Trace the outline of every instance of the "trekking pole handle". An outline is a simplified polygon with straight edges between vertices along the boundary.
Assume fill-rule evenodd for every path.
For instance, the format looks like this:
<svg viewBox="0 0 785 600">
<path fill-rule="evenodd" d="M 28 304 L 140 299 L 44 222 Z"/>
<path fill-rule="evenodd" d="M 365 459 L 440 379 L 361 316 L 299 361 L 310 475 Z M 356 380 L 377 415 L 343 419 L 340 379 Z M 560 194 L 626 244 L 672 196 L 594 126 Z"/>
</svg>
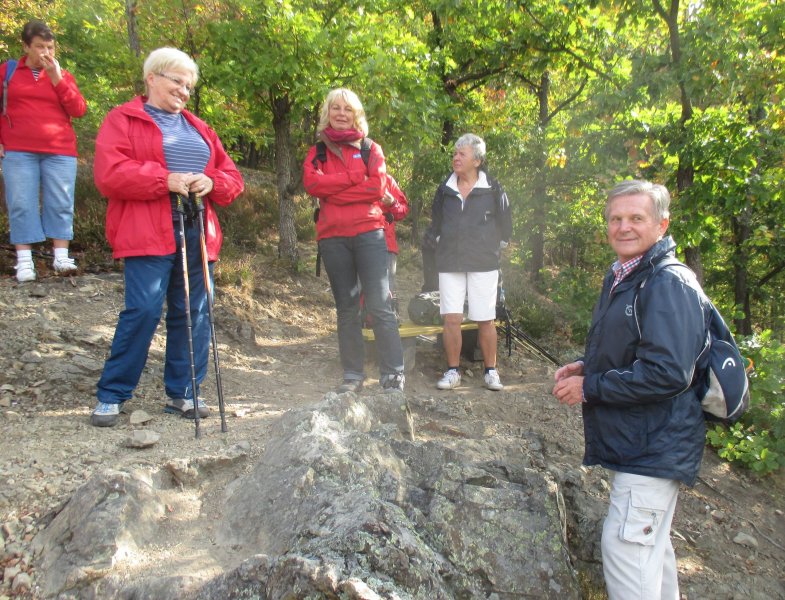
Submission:
<svg viewBox="0 0 785 600">
<path fill-rule="evenodd" d="M 187 213 L 186 201 L 189 200 L 180 194 L 174 192 L 170 192 L 170 196 L 174 202 L 174 210 L 178 213 L 184 215 L 188 214 Z"/>
<path fill-rule="evenodd" d="M 188 198 L 189 202 L 193 208 L 195 212 L 204 212 L 204 204 L 202 198 L 194 192 L 190 192 Z"/>
</svg>

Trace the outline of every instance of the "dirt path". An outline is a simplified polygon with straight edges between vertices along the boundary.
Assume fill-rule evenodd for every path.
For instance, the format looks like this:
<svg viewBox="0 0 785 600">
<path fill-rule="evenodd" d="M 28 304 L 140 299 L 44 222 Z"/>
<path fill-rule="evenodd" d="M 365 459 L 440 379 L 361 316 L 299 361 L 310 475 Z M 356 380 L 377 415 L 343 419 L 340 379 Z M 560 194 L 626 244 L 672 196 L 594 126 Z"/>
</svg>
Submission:
<svg viewBox="0 0 785 600">
<path fill-rule="evenodd" d="M 274 273 L 249 296 L 230 290 L 219 291 L 216 317 L 229 432 L 221 433 L 217 411 L 202 423 L 202 438 L 194 439 L 193 423 L 162 412 L 164 396 L 162 381 L 164 335 L 156 334 L 142 381 L 127 411 L 143 410 L 153 417 L 148 427 L 162 436 L 151 449 L 131 449 L 125 444 L 133 428 L 125 414 L 116 428 L 99 429 L 89 426 L 95 388 L 122 304 L 122 277 L 117 273 L 46 279 L 19 287 L 10 276 L 0 279 L 0 330 L 4 347 L 0 360 L 0 540 L 0 567 L 5 567 L 0 599 L 24 594 L 11 591 L 12 575 L 35 571 L 29 542 L 81 484 L 107 466 L 122 469 L 162 465 L 242 446 L 252 458 L 214 481 L 203 496 L 172 493 L 160 546 L 147 549 L 137 568 L 154 569 L 178 556 L 189 556 L 206 572 L 219 572 L 232 562 L 232 556 L 216 557 L 203 550 L 210 544 L 210 523 L 221 513 L 220 492 L 228 477 L 252 465 L 284 410 L 314 403 L 339 380 L 332 300 L 326 280 L 305 275 L 295 279 Z M 699 485 L 682 493 L 673 534 L 686 598 L 785 598 L 781 564 L 785 558 L 785 505 L 780 477 L 758 482 L 707 454 Z M 496 394 L 480 389 L 480 371 L 455 392 L 438 392 L 433 385 L 442 368 L 439 348 L 420 347 L 417 366 L 407 377 L 407 393 L 416 409 L 419 435 L 423 438 L 467 434 L 470 424 L 450 421 L 451 406 L 469 404 L 478 421 L 495 420 L 501 431 L 537 431 L 549 464 L 540 468 L 569 470 L 580 463 L 583 442 L 579 412 L 557 405 L 548 394 L 553 369 L 520 351 L 499 360 L 506 391 Z M 209 405 L 216 406 L 212 365 L 203 389 Z M 601 495 L 605 490 L 602 470 L 585 470 Z M 368 373 L 375 379 L 375 366 Z"/>
</svg>

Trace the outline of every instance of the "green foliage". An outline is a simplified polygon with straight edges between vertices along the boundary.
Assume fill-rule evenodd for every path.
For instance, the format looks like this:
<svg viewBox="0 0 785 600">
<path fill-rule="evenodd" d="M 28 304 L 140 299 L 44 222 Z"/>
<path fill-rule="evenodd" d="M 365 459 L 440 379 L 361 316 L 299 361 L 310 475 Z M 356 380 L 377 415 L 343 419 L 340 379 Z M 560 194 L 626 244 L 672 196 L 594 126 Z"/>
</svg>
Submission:
<svg viewBox="0 0 785 600">
<path fill-rule="evenodd" d="M 572 342 L 579 345 L 584 343 L 591 322 L 592 310 L 596 299 L 599 286 L 596 276 L 592 276 L 583 269 L 575 268 L 565 268 L 556 273 L 546 272 L 543 287 L 548 290 L 548 296 L 552 310 L 558 311 L 558 321 L 562 323 L 561 330 L 568 335 Z M 533 324 L 544 317 L 542 312 L 538 312 L 532 315 Z"/>
<path fill-rule="evenodd" d="M 767 331 L 746 341 L 741 345 L 742 353 L 754 361 L 754 370 L 750 378 L 751 403 L 749 411 L 742 417 L 741 421 L 729 427 L 717 425 L 707 431 L 707 440 L 721 458 L 744 466 L 761 475 L 767 475 L 785 466 L 785 371 L 785 346 L 771 337 L 771 332 Z"/>
</svg>

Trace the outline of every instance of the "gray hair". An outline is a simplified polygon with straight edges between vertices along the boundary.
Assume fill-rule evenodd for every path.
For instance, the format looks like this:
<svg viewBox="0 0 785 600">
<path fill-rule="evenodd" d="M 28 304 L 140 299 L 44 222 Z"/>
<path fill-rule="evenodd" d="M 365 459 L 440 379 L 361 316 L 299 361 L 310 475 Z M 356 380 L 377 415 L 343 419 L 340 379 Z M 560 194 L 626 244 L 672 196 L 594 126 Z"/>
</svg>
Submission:
<svg viewBox="0 0 785 600">
<path fill-rule="evenodd" d="M 486 155 L 486 145 L 483 139 L 476 135 L 468 133 L 459 137 L 455 144 L 455 149 L 466 146 L 470 147 L 472 151 L 475 160 L 480 160 L 480 169 L 484 168 Z"/>
<path fill-rule="evenodd" d="M 163 47 L 152 51 L 148 56 L 144 63 L 143 70 L 143 75 L 145 82 L 150 74 L 160 74 L 168 70 L 188 71 L 192 76 L 192 86 L 196 83 L 199 73 L 198 67 L 191 57 L 185 53 L 177 49 L 169 47 Z"/>
<path fill-rule="evenodd" d="M 668 190 L 662 185 L 643 180 L 635 180 L 631 179 L 620 182 L 608 192 L 606 201 L 604 214 L 607 222 L 611 202 L 618 197 L 641 194 L 648 196 L 652 202 L 653 215 L 660 221 L 670 217 L 669 208 L 671 200 Z"/>
<path fill-rule="evenodd" d="M 360 131 L 367 137 L 369 130 L 363 106 L 357 95 L 347 88 L 338 88 L 330 91 L 324 101 L 321 109 L 319 125 L 317 127 L 317 133 L 319 133 L 329 126 L 329 113 L 330 107 L 336 98 L 340 97 L 354 110 L 354 128 Z"/>
</svg>

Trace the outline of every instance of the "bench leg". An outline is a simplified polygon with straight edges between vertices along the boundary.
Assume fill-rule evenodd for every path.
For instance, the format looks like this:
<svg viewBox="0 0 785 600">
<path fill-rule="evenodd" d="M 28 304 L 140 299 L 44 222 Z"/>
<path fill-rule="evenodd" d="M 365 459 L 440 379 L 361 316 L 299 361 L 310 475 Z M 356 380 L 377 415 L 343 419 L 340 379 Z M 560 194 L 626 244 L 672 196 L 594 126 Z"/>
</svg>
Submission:
<svg viewBox="0 0 785 600">
<path fill-rule="evenodd" d="M 404 370 L 406 373 L 410 373 L 414 371 L 416 364 L 416 349 L 417 341 L 416 337 L 408 337 L 406 338 L 401 338 L 402 348 L 403 348 L 404 366 Z"/>
</svg>

